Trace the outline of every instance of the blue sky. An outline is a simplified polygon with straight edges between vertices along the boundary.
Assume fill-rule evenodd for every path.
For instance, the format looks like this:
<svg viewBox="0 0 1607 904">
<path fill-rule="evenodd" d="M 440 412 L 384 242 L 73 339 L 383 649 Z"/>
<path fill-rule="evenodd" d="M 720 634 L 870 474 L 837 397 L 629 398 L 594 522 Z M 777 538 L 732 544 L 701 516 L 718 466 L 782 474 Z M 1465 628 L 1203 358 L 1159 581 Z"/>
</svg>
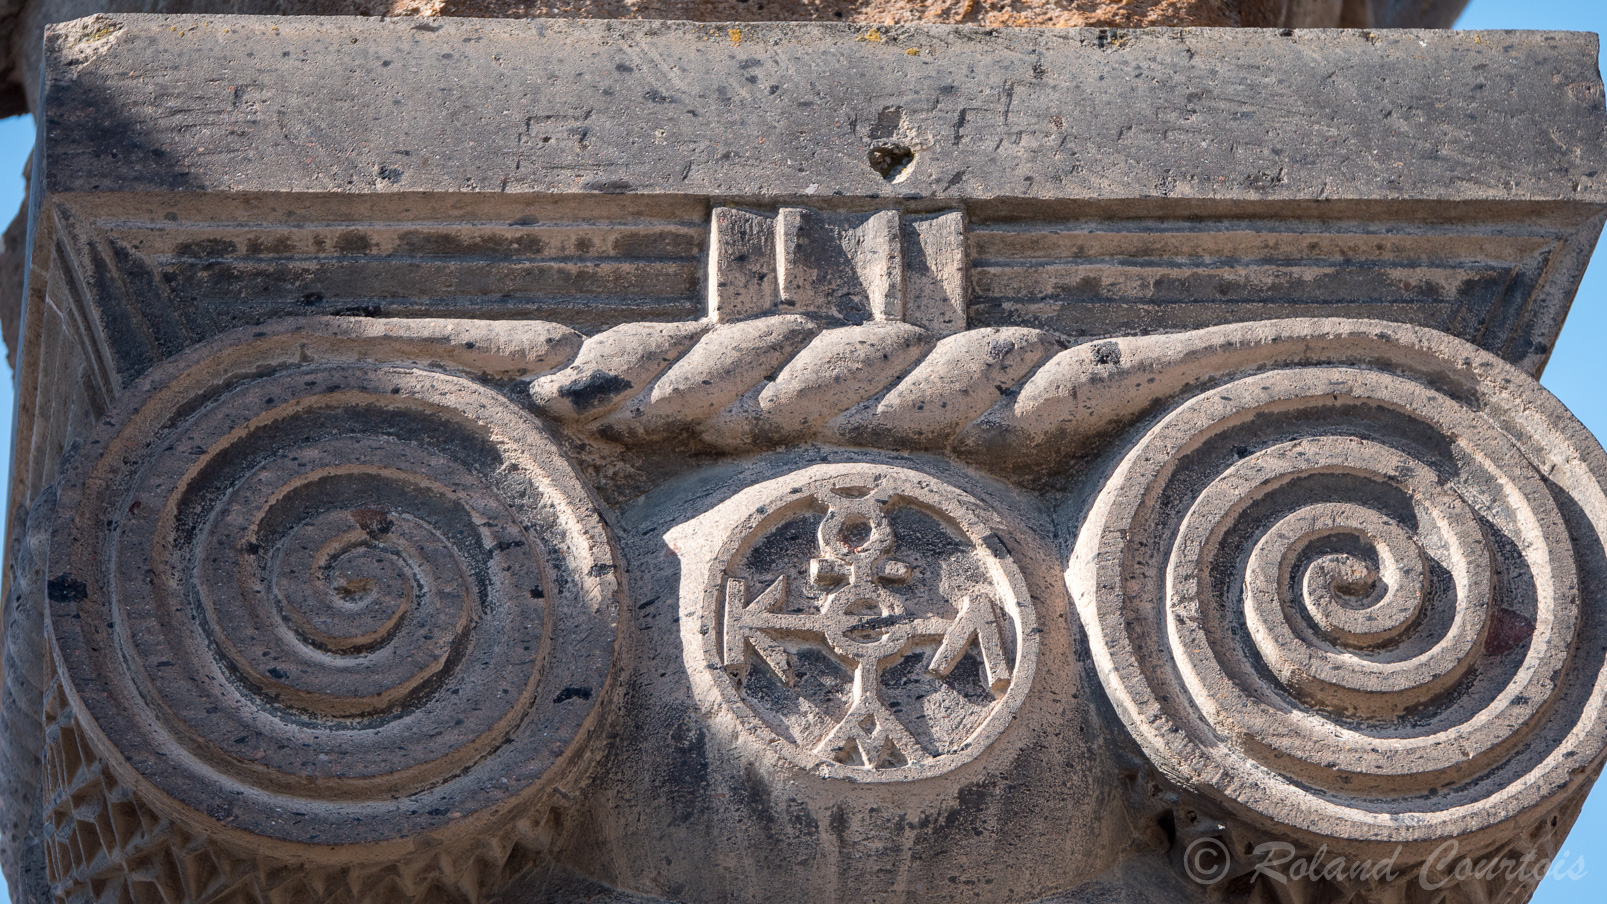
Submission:
<svg viewBox="0 0 1607 904">
<path fill-rule="evenodd" d="M 1542 382 L 1599 437 L 1607 438 L 1607 394 L 1600 392 L 1605 377 L 1601 350 L 1607 343 L 1607 253 L 1599 253 L 1583 284 Z M 1456 27 L 1468 29 L 1547 29 L 1607 32 L 1607 0 L 1473 0 Z M 1568 863 L 1581 862 L 1585 880 L 1562 878 L 1543 882 L 1534 904 L 1597 904 L 1604 899 L 1598 882 L 1607 877 L 1607 786 L 1605 782 L 1592 796 L 1567 842 Z M 0 121 L 0 230 L 19 206 L 23 189 L 20 173 L 33 143 L 33 124 L 27 116 Z M 9 370 L 0 366 L 0 424 L 12 421 L 12 380 Z M 5 482 L 0 480 L 0 511 L 4 511 Z M 4 900 L 4 879 L 0 877 L 0 900 Z"/>
</svg>

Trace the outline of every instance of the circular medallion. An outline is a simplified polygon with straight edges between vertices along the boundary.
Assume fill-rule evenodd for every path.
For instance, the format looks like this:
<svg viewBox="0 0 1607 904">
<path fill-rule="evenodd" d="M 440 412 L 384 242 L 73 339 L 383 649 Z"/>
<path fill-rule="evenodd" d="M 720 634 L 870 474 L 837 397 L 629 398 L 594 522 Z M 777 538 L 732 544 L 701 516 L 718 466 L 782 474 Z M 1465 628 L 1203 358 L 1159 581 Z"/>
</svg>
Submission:
<svg viewBox="0 0 1607 904">
<path fill-rule="evenodd" d="M 686 632 L 689 668 L 711 674 L 721 703 L 735 713 L 747 731 L 771 743 L 783 756 L 822 775 L 865 781 L 909 780 L 941 774 L 975 758 L 1001 733 L 1029 690 L 1037 652 L 1035 617 L 1025 580 L 993 525 L 997 518 L 987 507 L 965 492 L 928 475 L 902 468 L 866 465 L 821 465 L 761 484 L 739 497 L 748 511 L 720 542 L 708 569 L 698 630 Z"/>
</svg>

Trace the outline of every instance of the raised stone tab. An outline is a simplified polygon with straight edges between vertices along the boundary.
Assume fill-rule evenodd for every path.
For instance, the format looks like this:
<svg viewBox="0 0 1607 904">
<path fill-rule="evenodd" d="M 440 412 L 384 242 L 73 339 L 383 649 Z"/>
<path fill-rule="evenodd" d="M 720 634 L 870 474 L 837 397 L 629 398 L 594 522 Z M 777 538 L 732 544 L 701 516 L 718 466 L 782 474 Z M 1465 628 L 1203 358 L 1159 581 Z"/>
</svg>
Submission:
<svg viewBox="0 0 1607 904">
<path fill-rule="evenodd" d="M 965 330 L 969 295 L 968 259 L 965 218 L 963 212 L 953 211 L 932 216 L 912 217 L 905 220 L 903 257 L 904 261 L 904 320 L 942 337 Z"/>
<path fill-rule="evenodd" d="M 903 264 L 900 214 L 896 211 L 883 211 L 867 215 L 828 216 L 805 208 L 781 208 L 776 217 L 776 236 L 779 307 L 787 312 L 806 313 L 851 323 L 904 319 Z"/>
<path fill-rule="evenodd" d="M 965 328 L 967 284 L 964 218 L 960 211 L 909 219 L 892 209 L 867 214 L 829 213 L 810 208 L 780 207 L 773 215 L 723 207 L 712 211 L 709 262 L 709 317 L 719 323 L 776 313 L 800 314 L 825 323 L 910 322 L 943 336 Z"/>
<path fill-rule="evenodd" d="M 734 208 L 720 207 L 711 211 L 708 262 L 709 319 L 715 322 L 732 322 L 774 312 L 778 297 L 777 236 L 775 226 L 770 217 Z"/>
</svg>

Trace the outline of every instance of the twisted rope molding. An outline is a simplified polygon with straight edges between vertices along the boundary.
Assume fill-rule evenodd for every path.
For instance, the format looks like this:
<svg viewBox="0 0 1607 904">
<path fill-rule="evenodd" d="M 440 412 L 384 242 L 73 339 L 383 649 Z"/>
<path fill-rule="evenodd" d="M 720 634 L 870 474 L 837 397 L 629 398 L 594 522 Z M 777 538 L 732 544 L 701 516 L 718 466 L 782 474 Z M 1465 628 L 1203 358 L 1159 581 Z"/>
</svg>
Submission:
<svg viewBox="0 0 1607 904">
<path fill-rule="evenodd" d="M 1050 467 L 1057 463 L 1045 446 L 1082 452 L 1090 440 L 1130 422 L 1157 402 L 1242 372 L 1303 364 L 1375 367 L 1476 393 L 1531 378 L 1486 352 L 1438 331 L 1396 323 L 1330 318 L 1295 319 L 1231 325 L 1177 334 L 1101 340 L 1070 346 L 1052 332 L 1024 327 L 978 328 L 938 340 L 926 331 L 903 323 L 877 323 L 823 330 L 800 316 L 780 315 L 732 324 L 628 324 L 586 339 L 563 367 L 527 380 L 530 402 L 537 411 L 561 423 L 611 441 L 635 445 L 691 436 L 721 451 L 743 451 L 807 441 L 906 450 L 944 450 L 998 467 Z"/>
<path fill-rule="evenodd" d="M 912 451 L 946 451 L 994 469 L 1053 470 L 1071 454 L 1094 453 L 1093 442 L 1127 426 L 1159 402 L 1261 370 L 1302 366 L 1361 367 L 1409 376 L 1481 410 L 1527 410 L 1545 403 L 1567 413 L 1529 376 L 1498 357 L 1438 330 L 1392 322 L 1337 318 L 1299 318 L 1235 324 L 1173 334 L 1105 339 L 1071 345 L 1052 332 L 1028 327 L 983 327 L 941 338 L 906 323 L 880 322 L 825 329 L 805 317 L 784 314 L 727 324 L 642 322 L 625 324 L 589 337 L 556 322 L 432 319 L 291 318 L 256 329 L 246 343 L 235 332 L 190 350 L 161 370 L 171 374 L 208 362 L 194 379 L 227 381 L 223 374 L 285 364 L 336 360 L 433 364 L 516 385 L 511 392 L 538 414 L 573 431 L 630 447 L 688 440 L 730 453 L 808 442 Z M 1523 417 L 1502 426 L 1525 436 Z"/>
</svg>

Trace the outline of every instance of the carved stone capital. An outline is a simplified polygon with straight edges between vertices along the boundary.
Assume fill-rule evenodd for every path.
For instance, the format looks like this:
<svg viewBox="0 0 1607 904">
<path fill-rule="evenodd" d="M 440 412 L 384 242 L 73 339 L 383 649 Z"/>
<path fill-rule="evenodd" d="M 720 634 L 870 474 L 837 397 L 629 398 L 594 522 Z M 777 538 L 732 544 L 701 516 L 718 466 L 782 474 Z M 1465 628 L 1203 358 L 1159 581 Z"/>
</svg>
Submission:
<svg viewBox="0 0 1607 904">
<path fill-rule="evenodd" d="M 0 712 L 0 861 L 26 901 L 150 903 L 922 904 L 1485 904 L 1529 895 L 1607 757 L 1607 453 L 1537 380 L 1607 209 L 1607 151 L 1595 46 L 1576 36 L 1399 35 L 1040 32 L 614 23 L 327 22 L 110 17 L 53 31 L 22 364 Z M 1335 157 L 1310 123 L 1330 123 L 1362 152 Z M 432 103 L 384 116 L 407 91 Z"/>
<path fill-rule="evenodd" d="M 154 370 L 94 432 L 63 481 L 48 591 L 56 677 L 46 798 L 56 836 L 51 879 L 66 892 L 95 880 L 78 814 L 90 762 L 120 850 L 147 844 L 137 813 L 265 864 L 321 862 L 362 898 L 425 840 L 493 869 L 562 851 L 542 815 L 584 793 L 611 799 L 639 781 L 601 764 L 675 758 L 644 737 L 631 755 L 592 738 L 599 717 L 615 738 L 652 710 L 710 726 L 698 757 L 785 779 L 806 809 L 854 806 L 859 782 L 896 787 L 906 808 L 953 783 L 914 789 L 947 774 L 1024 778 L 1020 756 L 1089 715 L 1043 708 L 1076 682 L 1057 623 L 1079 616 L 1096 678 L 1163 789 L 1129 806 L 1140 823 L 1167 793 L 1171 815 L 1209 813 L 1198 835 L 1418 865 L 1448 839 L 1481 853 L 1533 834 L 1577 802 L 1604 755 L 1607 628 L 1590 601 L 1606 573 L 1602 449 L 1532 378 L 1487 353 L 1437 332 L 1375 321 L 1289 320 L 1074 346 L 1024 368 L 1021 386 L 944 436 L 947 451 L 1022 489 L 974 495 L 980 478 L 913 460 L 828 452 L 823 465 L 784 451 L 704 503 L 698 468 L 614 515 L 633 536 L 617 552 L 585 473 L 600 474 L 594 419 L 569 418 L 564 440 L 488 386 L 560 385 L 612 344 L 537 322 L 479 337 L 473 322 L 310 319 L 213 341 Z M 644 595 L 680 597 L 679 625 L 648 622 L 632 675 L 676 659 L 687 675 L 612 703 L 621 666 L 611 664 L 616 606 Z M 886 360 L 869 325 L 841 327 L 837 371 Z M 998 330 L 954 336 L 958 373 L 997 359 Z M 929 382 L 920 406 L 965 408 L 970 383 Z M 1050 535 L 1061 537 L 1070 603 L 1047 586 Z M 658 545 L 679 569 L 647 568 L 633 594 L 619 580 Z M 689 347 L 688 332 L 639 325 L 617 329 Z M 1081 853 L 1062 882 L 1116 865 Z M 620 802 L 653 826 L 670 817 L 655 805 Z M 615 434 L 651 460 L 655 434 Z M 1000 792 L 999 806 L 1021 806 L 1047 789 Z M 876 419 L 895 447 L 902 423 L 882 408 Z M 628 849 L 639 830 L 592 824 Z M 478 841 L 488 834 L 506 838 L 488 862 Z M 739 396 L 712 370 L 706 393 Z M 716 417 L 756 418 L 741 400 Z M 1117 776 L 1115 761 L 1097 757 L 1084 766 Z M 645 398 L 674 399 L 649 377 Z M 788 364 L 763 389 L 787 386 Z"/>
</svg>

